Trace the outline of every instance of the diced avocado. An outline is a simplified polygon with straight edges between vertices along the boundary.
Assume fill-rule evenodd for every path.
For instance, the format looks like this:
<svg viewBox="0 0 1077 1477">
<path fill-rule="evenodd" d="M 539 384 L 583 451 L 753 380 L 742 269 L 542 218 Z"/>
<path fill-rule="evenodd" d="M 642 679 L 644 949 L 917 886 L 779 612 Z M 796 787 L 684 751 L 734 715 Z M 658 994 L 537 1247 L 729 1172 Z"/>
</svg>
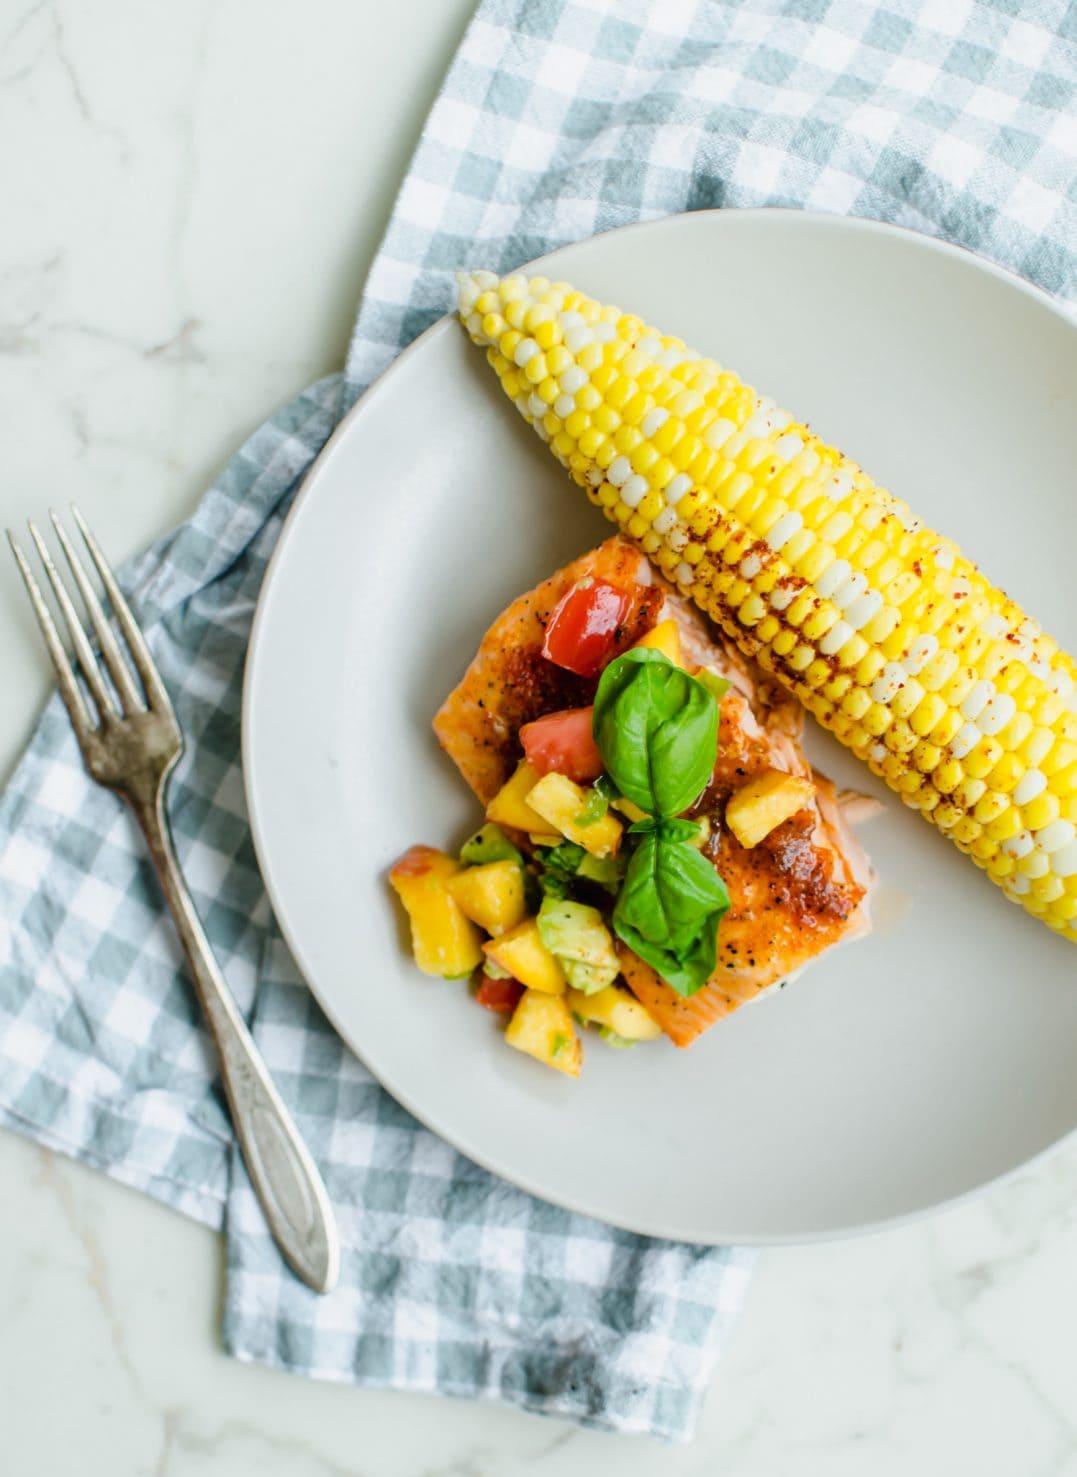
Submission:
<svg viewBox="0 0 1077 1477">
<path fill-rule="evenodd" d="M 623 1037 L 608 1027 L 601 1026 L 597 1028 L 599 1036 L 610 1046 L 616 1049 L 627 1049 L 632 1048 L 640 1044 L 638 1040 L 631 1039 Z"/>
<path fill-rule="evenodd" d="M 523 857 L 498 825 L 488 822 L 466 841 L 460 851 L 460 860 L 467 865 L 480 865 L 505 860 L 510 860 L 522 865 Z"/>
<path fill-rule="evenodd" d="M 493 980 L 504 980 L 512 978 L 510 971 L 504 968 L 494 960 L 491 956 L 487 955 L 483 967 L 486 974 Z"/>
<path fill-rule="evenodd" d="M 608 971 L 601 966 L 562 957 L 560 961 L 567 980 L 571 988 L 584 995 L 592 994 L 604 988 L 608 981 Z"/>
<path fill-rule="evenodd" d="M 546 896 L 538 913 L 538 933 L 549 952 L 556 957 L 572 987 L 584 994 L 591 994 L 611 983 L 620 971 L 620 965 L 611 936 L 597 909 L 574 901 Z"/>
<path fill-rule="evenodd" d="M 625 870 L 625 860 L 620 856 L 610 856 L 599 859 L 584 852 L 577 868 L 577 875 L 581 878 L 595 883 L 614 892 L 618 890 L 623 879 Z"/>
<path fill-rule="evenodd" d="M 731 684 L 729 680 L 721 676 L 710 668 L 701 666 L 695 673 L 696 678 L 715 698 L 719 703 Z"/>
</svg>

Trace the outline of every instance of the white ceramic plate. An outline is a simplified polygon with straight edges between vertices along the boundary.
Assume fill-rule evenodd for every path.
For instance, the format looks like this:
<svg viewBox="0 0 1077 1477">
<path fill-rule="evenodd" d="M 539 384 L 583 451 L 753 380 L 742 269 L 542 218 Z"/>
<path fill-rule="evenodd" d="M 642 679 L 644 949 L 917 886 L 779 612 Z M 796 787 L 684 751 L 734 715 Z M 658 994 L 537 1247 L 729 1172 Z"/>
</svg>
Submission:
<svg viewBox="0 0 1077 1477">
<path fill-rule="evenodd" d="M 808 734 L 812 758 L 839 781 L 880 794 L 887 807 L 864 835 L 880 875 L 874 936 L 822 960 L 793 985 L 719 1025 L 686 1053 L 665 1043 L 623 1054 L 589 1041 L 583 1078 L 572 1083 L 505 1048 L 496 1021 L 469 1001 L 465 985 L 424 979 L 411 964 L 385 869 L 410 842 L 455 845 L 477 824 L 480 811 L 431 735 L 430 718 L 469 660 L 486 625 L 512 597 L 611 532 L 504 399 L 484 359 L 452 320 L 427 332 L 354 408 L 311 473 L 288 521 L 262 595 L 247 672 L 244 716 L 246 781 L 258 852 L 278 916 L 312 989 L 347 1042 L 405 1107 L 473 1159 L 546 1199 L 635 1230 L 705 1243 L 782 1241 L 843 1234 L 912 1215 L 969 1192 L 1045 1150 L 1077 1126 L 1077 952 L 1002 898 L 972 866 L 819 730 Z M 600 236 L 547 257 L 543 268 L 683 336 L 798 412 L 962 545 L 1067 645 L 1075 644 L 1073 467 L 1077 465 L 1077 329 L 1045 296 L 966 253 L 893 228 L 790 211 L 692 213 Z"/>
</svg>

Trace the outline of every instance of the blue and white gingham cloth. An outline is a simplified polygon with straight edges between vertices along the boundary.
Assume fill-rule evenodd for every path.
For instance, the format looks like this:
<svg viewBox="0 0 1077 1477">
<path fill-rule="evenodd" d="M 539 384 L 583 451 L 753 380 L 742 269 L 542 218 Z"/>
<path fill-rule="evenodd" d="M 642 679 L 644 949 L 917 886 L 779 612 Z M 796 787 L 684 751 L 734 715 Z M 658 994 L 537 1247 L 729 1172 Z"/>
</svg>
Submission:
<svg viewBox="0 0 1077 1477">
<path fill-rule="evenodd" d="M 554 247 L 624 223 L 702 207 L 797 206 L 877 217 L 950 238 L 1005 264 L 1066 299 L 1077 297 L 1077 8 L 1063 0 L 891 0 L 883 6 L 847 0 L 483 0 L 432 110 L 366 288 L 344 375 L 315 385 L 257 431 L 209 490 L 193 518 L 125 571 L 190 742 L 171 794 L 177 844 L 212 941 L 278 1083 L 325 1173 L 344 1239 L 342 1283 L 329 1299 L 310 1294 L 281 1266 L 238 1158 L 204 1035 L 140 840 L 121 805 L 85 779 L 63 709 L 52 701 L 0 805 L 0 1121 L 227 1231 L 230 1257 L 223 1338 L 234 1355 L 329 1379 L 506 1401 L 619 1431 L 687 1437 L 748 1281 L 750 1257 L 641 1239 L 557 1210 L 496 1181 L 415 1123 L 339 1043 L 304 986 L 274 924 L 252 853 L 239 766 L 239 690 L 250 623 L 267 560 L 297 486 L 343 411 L 415 335 L 450 307 L 452 272 L 463 265 L 508 270 Z"/>
</svg>

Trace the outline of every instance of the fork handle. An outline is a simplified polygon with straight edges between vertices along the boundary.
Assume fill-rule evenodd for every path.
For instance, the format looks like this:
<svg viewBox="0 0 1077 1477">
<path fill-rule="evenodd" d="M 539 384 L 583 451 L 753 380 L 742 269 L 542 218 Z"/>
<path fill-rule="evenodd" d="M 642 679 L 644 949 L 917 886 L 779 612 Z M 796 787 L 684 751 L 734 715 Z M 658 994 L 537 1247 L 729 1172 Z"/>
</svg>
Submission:
<svg viewBox="0 0 1077 1477">
<path fill-rule="evenodd" d="M 247 1027 L 214 956 L 178 862 L 165 809 L 163 784 L 151 804 L 134 808 L 183 947 L 200 1002 L 217 1050 L 223 1084 L 243 1157 L 275 1241 L 294 1273 L 315 1290 L 325 1294 L 335 1285 L 339 1267 L 339 1240 L 334 1216 L 323 1181 Z"/>
</svg>

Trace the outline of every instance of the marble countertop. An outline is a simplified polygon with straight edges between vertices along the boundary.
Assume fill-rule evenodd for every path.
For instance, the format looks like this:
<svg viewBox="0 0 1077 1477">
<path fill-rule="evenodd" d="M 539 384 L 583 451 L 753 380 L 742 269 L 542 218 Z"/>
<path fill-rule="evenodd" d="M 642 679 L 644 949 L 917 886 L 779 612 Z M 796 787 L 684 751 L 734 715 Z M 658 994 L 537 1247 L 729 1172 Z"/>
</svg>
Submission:
<svg viewBox="0 0 1077 1477">
<path fill-rule="evenodd" d="M 1077 1144 L 949 1214 L 857 1242 L 765 1252 L 733 1348 L 720 1367 L 696 1443 L 673 1451 L 493 1408 L 314 1384 L 227 1360 L 216 1336 L 224 1259 L 218 1238 L 139 1196 L 12 1136 L 0 1139 L 0 1470 L 12 1477 L 188 1477 L 485 1477 L 726 1473 L 741 1477 L 953 1477 L 1077 1477 Z M 470 0 L 309 0 L 301 7 L 232 0 L 113 0 L 109 6 L 47 0 L 0 0 L 0 524 L 74 497 L 119 557 L 188 512 L 212 472 L 281 399 L 341 361 L 363 277 L 427 106 L 471 8 Z M 6 772 L 48 686 L 45 662 L 9 563 L 0 559 L 0 769 Z"/>
</svg>

